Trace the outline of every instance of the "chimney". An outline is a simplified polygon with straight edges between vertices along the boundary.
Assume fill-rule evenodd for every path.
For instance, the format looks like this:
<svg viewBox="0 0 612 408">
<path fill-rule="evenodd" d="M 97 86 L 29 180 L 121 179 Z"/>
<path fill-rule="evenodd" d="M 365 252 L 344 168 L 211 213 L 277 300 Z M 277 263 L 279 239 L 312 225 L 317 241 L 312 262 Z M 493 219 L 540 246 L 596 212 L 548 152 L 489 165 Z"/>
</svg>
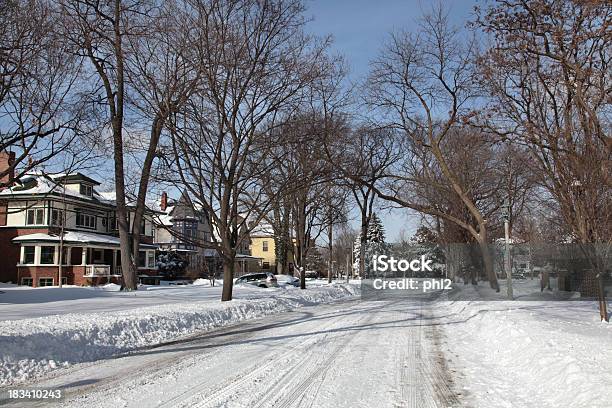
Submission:
<svg viewBox="0 0 612 408">
<path fill-rule="evenodd" d="M 167 194 L 164 190 L 164 192 L 162 192 L 160 204 L 161 211 L 166 211 L 168 200 Z"/>
<path fill-rule="evenodd" d="M 3 187 L 7 187 L 12 185 L 14 180 L 15 174 L 14 163 L 15 165 L 15 152 L 10 152 L 2 151 L 0 154 L 0 189 Z"/>
</svg>

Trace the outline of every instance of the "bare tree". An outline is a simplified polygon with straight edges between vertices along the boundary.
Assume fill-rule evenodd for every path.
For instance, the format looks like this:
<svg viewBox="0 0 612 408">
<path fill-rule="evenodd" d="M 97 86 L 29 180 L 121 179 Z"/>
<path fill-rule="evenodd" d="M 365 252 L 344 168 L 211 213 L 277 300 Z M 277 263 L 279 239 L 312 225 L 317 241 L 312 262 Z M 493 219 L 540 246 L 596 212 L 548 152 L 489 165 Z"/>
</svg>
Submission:
<svg viewBox="0 0 612 408">
<path fill-rule="evenodd" d="M 285 140 L 286 158 L 286 165 L 293 176 L 291 180 L 290 195 L 292 228 L 295 243 L 293 248 L 294 262 L 300 273 L 300 285 L 302 289 L 306 288 L 305 274 L 306 260 L 314 246 L 316 239 L 321 235 L 323 226 L 322 217 L 325 210 L 324 197 L 327 183 L 331 180 L 331 167 L 325 159 L 322 142 L 325 129 L 324 119 L 315 114 L 300 114 L 287 121 L 283 127 L 283 135 Z"/>
<path fill-rule="evenodd" d="M 326 230 L 327 251 L 328 263 L 327 261 L 328 274 L 327 272 L 328 283 L 332 283 L 332 277 L 334 269 L 334 230 L 338 227 L 346 224 L 348 220 L 349 206 L 348 208 L 349 200 L 350 190 L 346 188 L 346 183 L 341 183 L 330 181 L 324 187 L 322 196 L 321 227 Z"/>
<path fill-rule="evenodd" d="M 0 11 L 0 151 L 7 154 L 7 165 L 0 172 L 0 188 L 10 186 L 13 181 L 33 169 L 41 171 L 46 166 L 58 171 L 63 164 L 62 155 L 71 154 L 71 163 L 82 162 L 89 150 L 75 147 L 86 142 L 82 132 L 83 118 L 86 112 L 85 98 L 88 89 L 80 86 L 81 58 L 74 55 L 71 45 L 66 43 L 55 28 L 53 16 L 54 8 L 51 2 L 32 0 L 12 0 L 3 2 Z"/>
<path fill-rule="evenodd" d="M 141 2 L 116 0 L 100 1 L 79 0 L 61 2 L 61 8 L 66 38 L 79 49 L 79 54 L 87 58 L 94 73 L 102 84 L 98 96 L 100 105 L 107 109 L 107 122 L 112 133 L 116 198 L 116 214 L 120 241 L 121 263 L 124 289 L 133 290 L 137 289 L 135 264 L 132 256 L 126 199 L 124 164 L 124 140 L 123 136 L 126 105 L 125 38 L 140 31 L 131 24 L 141 15 Z"/>
<path fill-rule="evenodd" d="M 129 57 L 125 61 L 127 84 L 130 90 L 127 94 L 129 103 L 136 108 L 137 119 L 142 118 L 149 121 L 148 136 L 142 139 L 136 149 L 137 153 L 145 153 L 141 164 L 138 159 L 140 169 L 136 192 L 135 210 L 133 216 L 132 231 L 132 240 L 133 260 L 138 259 L 143 217 L 147 209 L 146 200 L 154 158 L 159 155 L 158 148 L 162 134 L 170 118 L 181 111 L 191 95 L 199 87 L 202 71 L 199 66 L 191 27 L 192 15 L 188 5 L 181 1 L 166 1 L 152 12 L 142 24 L 147 24 L 147 30 L 136 36 L 127 36 L 126 47 Z"/>
<path fill-rule="evenodd" d="M 162 133 L 169 116 L 178 111 L 193 90 L 198 75 L 192 63 L 194 59 L 190 53 L 192 48 L 187 16 L 188 7 L 181 1 L 158 3 L 152 0 L 108 0 L 104 1 L 79 0 L 62 2 L 61 8 L 66 36 L 88 62 L 87 70 L 99 83 L 98 101 L 92 101 L 103 108 L 97 111 L 101 114 L 104 127 L 112 133 L 117 213 L 116 217 L 119 231 L 123 285 L 128 291 L 137 289 L 136 272 L 143 216 L 146 210 L 145 199 L 148 191 L 151 169 Z M 127 179 L 125 161 L 127 141 L 124 135 L 131 124 L 144 116 L 151 124 L 148 132 L 132 132 L 140 135 L 142 158 L 134 201 L 126 187 Z M 133 217 L 128 216 L 129 207 L 134 209 Z"/>
<path fill-rule="evenodd" d="M 344 133 L 340 136 L 326 141 L 326 152 L 327 158 L 335 167 L 340 176 L 345 180 L 344 185 L 350 192 L 353 201 L 359 209 L 360 217 L 360 242 L 359 275 L 363 276 L 365 268 L 365 253 L 368 229 L 377 197 L 377 192 L 382 189 L 384 180 L 390 168 L 402 155 L 396 144 L 396 135 L 392 129 L 365 125 Z"/>
<path fill-rule="evenodd" d="M 501 215 L 501 205 L 505 200 L 510 206 L 510 218 L 512 222 L 524 212 L 527 199 L 532 191 L 533 182 L 529 166 L 524 165 L 523 152 L 507 145 L 492 143 L 489 137 L 476 129 L 465 127 L 456 127 L 441 145 L 448 166 L 452 168 L 461 183 L 468 192 L 469 198 L 479 210 L 487 221 L 488 234 L 492 240 L 503 236 L 503 221 Z M 414 143 L 402 149 L 409 153 L 394 171 L 395 177 L 390 177 L 386 190 L 394 195 L 411 194 L 406 199 L 425 208 L 434 208 L 458 219 L 467 224 L 474 224 L 474 218 L 465 206 L 457 198 L 456 194 L 429 148 L 420 143 Z M 454 252 L 460 260 L 458 252 L 463 252 L 464 266 L 474 266 L 470 270 L 470 276 L 463 276 L 466 280 L 476 284 L 476 276 L 471 273 L 481 269 L 481 257 L 476 255 L 472 244 L 479 245 L 471 233 L 455 223 L 438 216 L 427 216 L 423 218 L 436 230 L 440 243 L 449 244 L 444 247 Z M 451 275 L 455 275 L 459 268 L 456 261 L 450 267 Z"/>
<path fill-rule="evenodd" d="M 467 222 L 439 208 L 414 202 L 409 195 L 392 193 L 381 194 L 381 197 L 411 209 L 444 219 L 457 225 L 468 232 L 480 246 L 485 268 L 491 287 L 499 290 L 489 249 L 488 220 L 470 196 L 470 192 L 462 182 L 456 170 L 451 167 L 443 147 L 445 141 L 470 112 L 470 108 L 476 96 L 472 81 L 474 73 L 474 42 L 449 25 L 447 14 L 440 5 L 433 12 L 424 16 L 419 23 L 419 36 L 403 32 L 393 34 L 378 60 L 374 61 L 369 81 L 369 91 L 367 97 L 369 104 L 383 113 L 389 125 L 400 132 L 412 143 L 417 143 L 427 148 L 459 202 L 464 206 L 473 222 Z"/>
<path fill-rule="evenodd" d="M 292 110 L 303 97 L 305 88 L 318 76 L 317 62 L 326 44 L 317 44 L 302 32 L 304 22 L 302 2 L 297 0 L 241 1 L 210 0 L 191 2 L 197 17 L 193 22 L 197 38 L 198 63 L 203 70 L 202 83 L 183 111 L 172 120 L 172 148 L 174 162 L 169 164 L 196 203 L 207 212 L 216 231 L 214 242 L 201 244 L 217 250 L 223 261 L 224 274 L 222 301 L 231 300 L 236 252 L 238 247 L 245 242 L 249 231 L 267 211 L 272 200 L 264 194 L 262 187 L 264 176 L 270 169 L 271 162 L 263 160 L 274 143 L 276 119 Z"/>
<path fill-rule="evenodd" d="M 612 140 L 610 136 L 610 108 L 611 82 L 610 55 L 612 37 L 611 22 L 612 8 L 608 2 L 563 2 L 543 0 L 523 1 L 501 0 L 480 13 L 476 24 L 491 36 L 492 46 L 481 58 L 482 81 L 491 97 L 489 108 L 479 119 L 479 123 L 499 136 L 529 148 L 529 157 L 536 165 L 538 181 L 554 200 L 556 206 L 576 241 L 582 244 L 601 281 L 603 270 L 602 260 L 591 250 L 596 242 L 610 244 L 610 231 L 612 227 L 612 190 L 611 186 Z M 602 287 L 600 283 L 601 319 L 608 319 Z"/>
</svg>

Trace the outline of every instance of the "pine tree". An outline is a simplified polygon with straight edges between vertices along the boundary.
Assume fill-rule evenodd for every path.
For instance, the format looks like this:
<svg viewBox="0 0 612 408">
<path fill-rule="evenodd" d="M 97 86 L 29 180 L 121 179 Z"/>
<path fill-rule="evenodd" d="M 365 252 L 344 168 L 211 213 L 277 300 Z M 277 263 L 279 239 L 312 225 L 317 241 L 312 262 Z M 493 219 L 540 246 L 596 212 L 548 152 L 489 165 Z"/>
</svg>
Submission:
<svg viewBox="0 0 612 408">
<path fill-rule="evenodd" d="M 415 257 L 425 256 L 426 259 L 431 259 L 434 264 L 433 268 L 435 273 L 439 275 L 443 274 L 443 266 L 445 263 L 445 257 L 442 249 L 439 243 L 437 234 L 430 229 L 424 226 L 420 226 L 410 241 L 414 248 L 415 252 Z"/>
<path fill-rule="evenodd" d="M 374 213 L 370 221 L 366 235 L 365 262 L 365 276 L 370 276 L 372 271 L 372 258 L 376 256 L 388 254 L 388 245 L 385 240 L 386 239 L 384 227 L 379 217 Z M 353 252 L 354 252 L 354 260 L 353 267 L 356 274 L 359 270 L 360 253 L 361 241 L 359 235 L 355 241 Z"/>
<path fill-rule="evenodd" d="M 381 255 L 387 253 L 387 247 L 384 227 L 379 217 L 374 213 L 370 222 L 367 235 L 368 249 L 370 255 Z"/>
</svg>

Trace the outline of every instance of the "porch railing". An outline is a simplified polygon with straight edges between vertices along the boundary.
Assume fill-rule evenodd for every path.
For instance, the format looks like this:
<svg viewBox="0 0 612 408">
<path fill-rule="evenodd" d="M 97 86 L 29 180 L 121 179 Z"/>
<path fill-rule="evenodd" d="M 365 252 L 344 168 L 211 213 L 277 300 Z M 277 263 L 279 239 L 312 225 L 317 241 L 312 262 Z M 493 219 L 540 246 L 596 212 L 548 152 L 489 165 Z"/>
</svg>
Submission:
<svg viewBox="0 0 612 408">
<path fill-rule="evenodd" d="M 84 277 L 101 277 L 110 276 L 111 269 L 110 265 L 86 265 L 85 268 L 85 273 Z"/>
</svg>

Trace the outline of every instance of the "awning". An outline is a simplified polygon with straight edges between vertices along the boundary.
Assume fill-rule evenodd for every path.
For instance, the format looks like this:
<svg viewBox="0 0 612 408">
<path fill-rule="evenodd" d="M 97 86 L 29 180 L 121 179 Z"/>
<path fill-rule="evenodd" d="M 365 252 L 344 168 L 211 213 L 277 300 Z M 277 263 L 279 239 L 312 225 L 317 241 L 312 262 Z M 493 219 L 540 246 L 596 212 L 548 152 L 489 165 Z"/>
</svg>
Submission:
<svg viewBox="0 0 612 408">
<path fill-rule="evenodd" d="M 242 254 L 236 254 L 235 259 L 238 260 L 261 260 L 265 258 L 259 257 L 255 257 L 250 255 Z"/>
<path fill-rule="evenodd" d="M 120 241 L 119 237 L 109 235 L 83 232 L 68 231 L 64 234 L 63 241 L 65 245 L 74 245 L 81 246 L 85 245 L 96 246 L 103 246 L 120 247 Z M 19 236 L 12 239 L 13 243 L 53 243 L 55 244 L 60 242 L 60 235 L 40 233 L 35 233 L 26 235 Z M 156 245 L 141 243 L 140 247 L 144 249 L 157 249 Z"/>
</svg>

